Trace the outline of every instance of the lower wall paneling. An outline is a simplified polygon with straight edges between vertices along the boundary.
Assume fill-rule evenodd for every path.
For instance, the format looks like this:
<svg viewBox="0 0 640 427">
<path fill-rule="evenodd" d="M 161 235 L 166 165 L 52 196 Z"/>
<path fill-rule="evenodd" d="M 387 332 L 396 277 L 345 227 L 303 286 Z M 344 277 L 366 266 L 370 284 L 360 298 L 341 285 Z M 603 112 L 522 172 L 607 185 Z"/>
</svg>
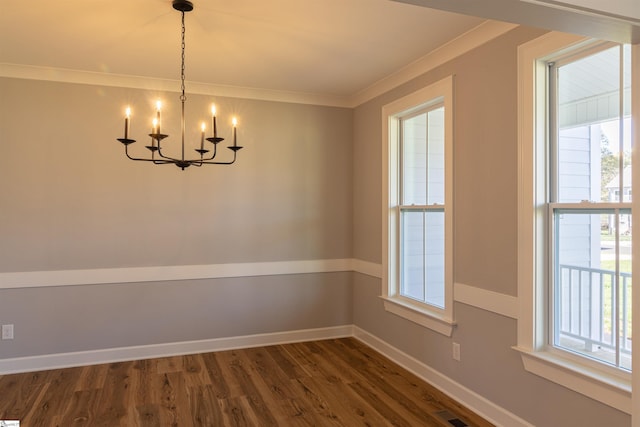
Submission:
<svg viewBox="0 0 640 427">
<path fill-rule="evenodd" d="M 352 324 L 351 272 L 330 272 L 324 273 L 280 275 L 158 282 L 149 282 L 5 289 L 0 289 L 0 324 L 14 324 L 15 339 L 0 341 L 0 360 L 61 354 L 69 354 L 136 347 L 160 346 L 170 343 L 206 342 L 210 340 L 303 330 L 329 328 Z M 12 369 L 5 364 L 3 371 Z"/>
</svg>

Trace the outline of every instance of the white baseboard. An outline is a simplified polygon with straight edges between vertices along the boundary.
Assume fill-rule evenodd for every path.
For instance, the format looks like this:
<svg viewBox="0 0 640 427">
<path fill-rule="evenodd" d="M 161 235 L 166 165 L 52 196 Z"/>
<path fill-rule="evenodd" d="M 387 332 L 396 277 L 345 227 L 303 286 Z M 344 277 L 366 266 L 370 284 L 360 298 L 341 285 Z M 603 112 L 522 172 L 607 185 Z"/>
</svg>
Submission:
<svg viewBox="0 0 640 427">
<path fill-rule="evenodd" d="M 223 338 L 172 343 L 137 346 L 66 353 L 53 354 L 5 359 L 0 359 L 0 375 L 73 367 L 116 362 L 190 354 L 201 353 L 288 343 L 337 338 L 353 336 L 353 325 L 348 325 L 333 327 L 321 328 Z"/>
<path fill-rule="evenodd" d="M 534 427 L 529 423 L 483 397 L 409 355 L 399 350 L 375 336 L 359 328 L 354 326 L 353 336 L 372 348 L 440 390 L 476 413 L 497 426 L 514 427 Z"/>
</svg>

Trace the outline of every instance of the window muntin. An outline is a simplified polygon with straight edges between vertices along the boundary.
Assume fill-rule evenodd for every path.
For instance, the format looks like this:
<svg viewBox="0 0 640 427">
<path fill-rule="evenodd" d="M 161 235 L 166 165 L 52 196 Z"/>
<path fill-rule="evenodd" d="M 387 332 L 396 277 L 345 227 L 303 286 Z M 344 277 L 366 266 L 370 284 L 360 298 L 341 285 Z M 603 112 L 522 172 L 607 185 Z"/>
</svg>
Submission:
<svg viewBox="0 0 640 427">
<path fill-rule="evenodd" d="M 548 169 L 549 177 L 547 226 L 550 230 L 547 245 L 549 257 L 549 332 L 547 341 L 550 347 L 626 370 L 631 370 L 631 165 L 630 102 L 630 50 L 628 46 L 614 46 L 609 48 L 591 49 L 549 63 L 549 131 Z"/>
</svg>

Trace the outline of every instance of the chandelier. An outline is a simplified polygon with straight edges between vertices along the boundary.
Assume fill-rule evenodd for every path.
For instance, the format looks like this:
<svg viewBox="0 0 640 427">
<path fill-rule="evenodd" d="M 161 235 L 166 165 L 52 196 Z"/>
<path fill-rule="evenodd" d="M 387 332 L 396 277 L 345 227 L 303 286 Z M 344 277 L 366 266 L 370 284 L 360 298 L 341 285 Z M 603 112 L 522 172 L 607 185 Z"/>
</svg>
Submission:
<svg viewBox="0 0 640 427">
<path fill-rule="evenodd" d="M 217 153 L 217 146 L 224 138 L 218 137 L 215 106 L 211 106 L 211 136 L 205 137 L 206 126 L 204 121 L 201 125 L 201 135 L 199 148 L 195 149 L 196 155 L 191 158 L 185 158 L 185 103 L 186 99 L 185 90 L 185 12 L 193 11 L 193 4 L 187 0 L 173 0 L 172 7 L 181 13 L 182 30 L 181 59 L 181 156 L 177 158 L 164 154 L 162 141 L 170 135 L 161 133 L 161 112 L 162 104 L 158 100 L 156 104 L 156 116 L 153 120 L 150 134 L 151 142 L 146 147 L 150 152 L 147 157 L 134 157 L 129 152 L 129 145 L 137 141 L 129 138 L 129 130 L 131 118 L 131 110 L 128 106 L 125 111 L 124 138 L 117 138 L 124 146 L 126 155 L 130 160 L 150 162 L 154 164 L 173 164 L 183 170 L 191 165 L 200 166 L 207 164 L 228 165 L 235 163 L 237 153 L 242 147 L 237 145 L 237 136 L 236 132 L 237 120 L 234 116 L 232 121 L 233 127 L 233 145 L 226 147 L 233 152 L 232 160 L 224 161 L 215 160 Z M 205 140 L 213 144 L 212 150 L 205 148 Z"/>
</svg>

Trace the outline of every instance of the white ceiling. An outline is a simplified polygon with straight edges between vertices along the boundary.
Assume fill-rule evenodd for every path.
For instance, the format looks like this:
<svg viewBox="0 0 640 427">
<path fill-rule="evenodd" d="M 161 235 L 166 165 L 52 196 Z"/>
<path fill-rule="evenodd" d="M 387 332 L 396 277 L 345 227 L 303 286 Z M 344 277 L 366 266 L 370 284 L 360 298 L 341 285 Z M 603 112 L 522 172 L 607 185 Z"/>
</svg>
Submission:
<svg viewBox="0 0 640 427">
<path fill-rule="evenodd" d="M 613 12 L 629 9 L 629 0 L 610 0 L 596 12 L 585 7 L 597 0 L 564 0 L 586 6 L 575 9 L 557 6 L 555 0 L 261 0 L 192 0 L 196 9 L 187 14 L 187 91 L 200 83 L 229 89 L 226 93 L 240 93 L 236 89 L 276 91 L 280 93 L 317 95 L 325 99 L 354 99 L 369 88 L 397 79 L 398 71 L 414 69 L 442 46 L 475 28 L 480 30 L 487 19 L 535 26 L 623 42 L 640 42 L 640 22 L 636 15 L 620 17 Z M 80 81 L 88 74 L 109 78 L 118 85 L 126 85 L 120 77 L 132 76 L 169 80 L 172 89 L 180 74 L 180 14 L 171 7 L 172 0 L 31 0 L 19 2 L 0 0 L 0 75 L 15 76 L 32 67 L 54 76 L 79 74 L 63 73 L 60 69 L 84 72 Z M 140 84 L 140 78 L 131 80 L 135 88 Z M 622 4 L 628 8 L 613 7 Z"/>
<path fill-rule="evenodd" d="M 195 10 L 186 14 L 186 81 L 238 87 L 348 96 L 363 90 L 482 23 L 483 19 L 386 0 L 232 0 L 193 0 Z M 0 63 L 25 65 L 177 80 L 180 72 L 180 13 L 172 9 L 171 0 L 42 0 L 16 1 L 0 0 Z"/>
</svg>

